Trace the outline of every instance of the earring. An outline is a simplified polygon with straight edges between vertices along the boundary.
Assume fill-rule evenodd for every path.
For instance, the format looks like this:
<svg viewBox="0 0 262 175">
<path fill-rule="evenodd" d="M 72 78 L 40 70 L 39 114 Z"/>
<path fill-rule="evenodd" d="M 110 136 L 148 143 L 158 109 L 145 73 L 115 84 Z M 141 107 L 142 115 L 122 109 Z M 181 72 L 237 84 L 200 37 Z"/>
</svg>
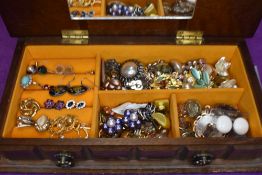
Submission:
<svg viewBox="0 0 262 175">
<path fill-rule="evenodd" d="M 77 103 L 76 106 L 77 109 L 81 109 L 85 107 L 86 105 L 87 104 L 83 101 L 81 101 Z"/>
<path fill-rule="evenodd" d="M 21 79 L 20 83 L 21 87 L 25 88 L 24 89 L 28 87 L 33 84 L 34 84 L 33 79 L 32 81 L 32 76 L 30 75 L 24 75 Z"/>
<path fill-rule="evenodd" d="M 54 105 L 55 109 L 60 110 L 64 108 L 65 108 L 65 104 L 64 101 L 59 100 L 55 103 L 55 107 Z"/>
<path fill-rule="evenodd" d="M 73 71 L 73 67 L 70 65 L 65 65 L 67 66 L 62 65 L 58 64 L 60 65 L 57 65 L 55 69 L 55 73 L 61 75 L 69 75 L 75 73 Z"/>
<path fill-rule="evenodd" d="M 47 67 L 43 65 L 39 66 L 38 67 L 38 62 L 36 61 L 34 65 L 29 65 L 26 70 L 26 73 L 29 74 L 36 74 L 36 73 L 40 74 L 44 74 L 48 73 Z"/>
<path fill-rule="evenodd" d="M 73 87 L 62 85 L 56 86 L 52 86 L 48 87 L 48 85 L 45 85 L 45 89 L 46 87 L 49 91 L 49 93 L 50 95 L 55 97 L 58 96 L 65 94 L 67 92 L 72 95 L 80 95 L 84 93 L 85 92 L 90 89 L 88 86 L 81 85 L 79 86 L 71 86 Z"/>
<path fill-rule="evenodd" d="M 39 66 L 38 67 L 38 62 L 36 62 L 35 65 L 31 65 L 27 67 L 27 69 L 26 73 L 29 74 L 34 74 L 39 73 L 40 74 L 44 74 L 48 73 L 46 66 L 43 65 Z"/>
<path fill-rule="evenodd" d="M 32 99 L 28 98 L 29 99 L 22 100 L 22 102 L 20 104 L 20 113 L 24 116 L 33 118 L 31 117 L 34 117 L 40 108 L 40 106 L 37 101 L 36 101 Z"/>
<path fill-rule="evenodd" d="M 69 81 L 67 89 L 67 92 L 72 95 L 80 95 L 84 93 L 85 92 L 90 89 L 88 86 L 83 85 L 83 81 L 82 83 L 83 79 L 81 82 L 81 85 L 79 86 L 70 86 L 71 81 L 73 81 L 75 78 L 74 79 L 70 81 Z"/>
<path fill-rule="evenodd" d="M 64 69 L 65 69 L 63 65 L 57 65 L 55 69 L 56 74 L 62 75 L 64 71 Z"/>
<path fill-rule="evenodd" d="M 71 109 L 75 107 L 76 102 L 73 100 L 69 100 L 68 102 L 67 100 L 66 107 L 67 109 Z"/>
</svg>

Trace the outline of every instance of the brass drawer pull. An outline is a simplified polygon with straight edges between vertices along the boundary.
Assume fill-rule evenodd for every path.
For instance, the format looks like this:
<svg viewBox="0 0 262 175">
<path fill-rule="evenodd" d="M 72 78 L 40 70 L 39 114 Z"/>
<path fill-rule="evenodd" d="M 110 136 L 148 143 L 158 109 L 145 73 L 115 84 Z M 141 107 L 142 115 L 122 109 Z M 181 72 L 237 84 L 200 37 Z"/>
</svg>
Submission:
<svg viewBox="0 0 262 175">
<path fill-rule="evenodd" d="M 74 158 L 70 153 L 66 152 L 62 152 L 62 153 L 55 154 L 54 158 L 55 157 L 57 161 L 56 163 L 56 166 L 63 168 L 70 168 L 74 166 Z"/>
<path fill-rule="evenodd" d="M 199 154 L 197 154 L 193 156 L 192 163 L 194 165 L 199 166 L 203 166 L 211 164 L 211 163 L 214 158 L 215 157 L 211 154 L 203 153 Z"/>
</svg>

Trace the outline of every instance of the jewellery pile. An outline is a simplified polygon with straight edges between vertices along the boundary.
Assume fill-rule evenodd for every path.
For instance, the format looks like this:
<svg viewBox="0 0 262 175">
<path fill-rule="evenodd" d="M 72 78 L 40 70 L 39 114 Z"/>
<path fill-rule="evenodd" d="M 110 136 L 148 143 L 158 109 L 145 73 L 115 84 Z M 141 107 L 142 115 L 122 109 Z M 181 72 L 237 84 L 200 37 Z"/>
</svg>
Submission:
<svg viewBox="0 0 262 175">
<path fill-rule="evenodd" d="M 122 2 L 118 1 L 112 1 L 114 2 L 110 2 L 107 6 L 107 14 L 111 16 L 157 16 L 157 11 L 154 4 L 152 3 L 143 8 L 137 4 L 133 5 L 127 5 Z"/>
<path fill-rule="evenodd" d="M 68 0 L 68 3 L 69 7 L 89 7 L 94 5 L 95 4 L 101 4 L 101 0 Z"/>
<path fill-rule="evenodd" d="M 39 110 L 40 106 L 36 100 L 32 99 L 24 99 L 20 104 L 20 111 L 21 115 L 17 117 L 17 127 L 21 128 L 22 127 L 35 127 L 36 131 L 41 132 L 43 132 L 48 131 L 51 135 L 51 137 L 56 136 L 60 138 L 64 138 L 64 134 L 74 131 L 80 136 L 80 132 L 82 129 L 85 133 L 85 138 L 88 138 L 88 130 L 90 130 L 90 126 L 89 128 L 85 123 L 81 123 L 75 116 L 71 115 L 60 116 L 57 118 L 53 120 L 47 119 L 49 118 L 45 115 L 41 115 L 37 120 L 34 120 L 33 118 Z M 69 100 L 66 104 L 66 108 L 69 109 L 73 108 L 75 105 L 75 101 L 73 100 Z M 61 106 L 62 101 L 59 101 L 55 104 L 54 102 L 54 107 L 59 110 Z M 49 99 L 45 103 L 46 107 L 51 107 L 49 106 L 53 101 Z M 77 105 L 82 105 L 86 106 L 84 101 L 79 101 L 75 107 L 79 107 Z M 48 102 L 49 104 L 47 105 Z"/>
<path fill-rule="evenodd" d="M 242 113 L 237 109 L 229 105 L 223 104 L 214 105 L 213 107 L 206 105 L 203 109 L 200 103 L 196 100 L 188 100 L 183 104 L 179 105 L 179 121 L 181 136 L 184 137 L 238 137 L 242 137 L 246 135 L 249 129 L 249 125 L 248 121 L 244 118 Z"/>
<path fill-rule="evenodd" d="M 72 19 L 74 19 L 78 18 L 82 19 L 95 16 L 95 10 L 93 8 L 94 5 L 97 4 L 101 4 L 101 0 L 68 0 L 68 4 L 69 8 L 74 8 L 74 10 L 71 10 L 70 14 Z M 82 9 L 85 8 L 85 10 Z"/>
<path fill-rule="evenodd" d="M 49 118 L 45 115 L 41 115 L 37 120 L 33 120 L 33 118 L 32 117 L 20 116 L 17 118 L 17 123 L 18 121 L 17 127 L 35 127 L 36 131 L 40 132 L 44 132 L 46 131 L 50 133 L 52 138 L 53 137 L 55 136 L 62 139 L 66 137 L 64 135 L 71 132 L 76 132 L 81 138 L 80 131 L 84 131 L 86 140 L 88 137 L 88 132 L 91 128 L 84 123 L 81 123 L 75 116 L 71 115 L 60 116 L 53 120 L 47 119 Z"/>
<path fill-rule="evenodd" d="M 59 100 L 55 103 L 53 100 L 49 99 L 47 99 L 44 103 L 45 110 L 46 109 L 55 109 L 60 110 L 64 108 L 68 109 L 72 109 L 74 108 L 79 109 L 83 109 L 86 105 L 85 101 L 80 101 L 77 103 L 73 100 L 69 100 L 65 103 L 64 101 Z"/>
<path fill-rule="evenodd" d="M 165 15 L 167 16 L 174 15 L 192 15 L 196 4 L 196 1 L 194 0 L 178 0 L 173 4 L 172 4 L 167 1 L 163 1 L 163 6 Z"/>
<path fill-rule="evenodd" d="M 157 100 L 152 103 L 141 104 L 131 103 L 125 103 L 115 108 L 105 107 L 101 110 L 100 115 L 100 125 L 99 138 L 163 138 L 168 136 L 168 133 L 171 127 L 170 120 L 168 116 L 169 106 L 169 100 Z"/>
<path fill-rule="evenodd" d="M 85 138 L 88 138 L 88 131 L 91 129 L 88 125 L 79 121 L 76 116 L 69 114 L 58 115 L 55 119 L 49 119 L 54 117 L 52 116 L 48 117 L 45 115 L 41 115 L 36 119 L 34 118 L 40 109 L 45 110 L 54 109 L 58 110 L 67 109 L 82 109 L 86 107 L 86 103 L 84 100 L 78 101 L 73 100 L 63 101 L 62 99 L 55 101 L 51 99 L 47 99 L 41 106 L 36 100 L 31 98 L 27 98 L 22 100 L 20 104 L 20 114 L 17 118 L 17 128 L 28 127 L 34 127 L 37 132 L 49 132 L 52 137 L 64 138 L 67 133 L 76 132 L 80 138 L 82 137 L 84 131 Z M 66 93 L 73 95 L 80 95 L 89 90 L 90 90 L 90 87 L 83 85 L 83 80 L 88 78 L 86 77 L 82 78 L 80 85 L 74 86 L 70 86 L 70 83 L 76 79 L 77 73 L 75 73 L 71 65 L 64 65 L 60 64 L 56 65 L 55 70 L 48 70 L 47 66 L 41 65 L 39 67 L 38 62 L 34 62 L 36 63 L 28 66 L 26 70 L 26 75 L 22 76 L 20 83 L 21 87 L 25 89 L 29 88 L 31 85 L 35 85 L 43 90 L 48 90 L 50 96 L 55 97 L 60 96 Z M 49 74 L 53 74 L 63 78 L 62 76 L 73 75 L 73 79 L 68 82 L 67 85 L 60 85 L 54 86 L 46 84 L 42 86 L 40 83 L 33 81 L 33 77 L 37 77 L 36 73 L 37 74 L 48 76 Z M 94 75 L 95 71 L 91 70 L 86 72 L 78 73 L 79 74 L 87 74 Z"/>
<path fill-rule="evenodd" d="M 145 67 L 142 63 L 135 59 L 128 60 L 120 64 L 114 59 L 110 59 L 103 62 L 102 67 L 102 89 L 109 90 L 124 90 L 161 89 L 181 89 L 204 88 L 237 88 L 236 79 L 231 79 L 228 70 L 232 64 L 224 58 L 226 57 L 221 57 L 213 67 L 211 64 L 206 63 L 205 59 L 202 58 L 189 61 L 183 64 L 175 60 L 168 62 L 160 60 L 149 64 Z"/>
</svg>

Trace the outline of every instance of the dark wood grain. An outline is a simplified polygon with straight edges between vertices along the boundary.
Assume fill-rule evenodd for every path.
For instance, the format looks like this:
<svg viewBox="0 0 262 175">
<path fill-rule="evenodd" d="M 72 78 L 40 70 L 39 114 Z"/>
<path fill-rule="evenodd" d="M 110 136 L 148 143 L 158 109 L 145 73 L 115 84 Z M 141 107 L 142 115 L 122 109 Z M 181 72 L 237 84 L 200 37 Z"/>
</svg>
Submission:
<svg viewBox="0 0 262 175">
<path fill-rule="evenodd" d="M 177 30 L 199 30 L 203 31 L 205 36 L 236 37 L 250 37 L 254 34 L 262 16 L 262 0 L 237 0 L 198 0 L 195 15 L 192 20 L 108 20 L 70 21 L 69 13 L 66 0 L 0 0 L 0 8 L 3 19 L 11 35 L 19 37 L 34 36 L 59 36 L 62 29 L 88 29 L 91 36 L 100 36 L 104 35 L 109 36 L 144 36 L 175 36 Z"/>
</svg>

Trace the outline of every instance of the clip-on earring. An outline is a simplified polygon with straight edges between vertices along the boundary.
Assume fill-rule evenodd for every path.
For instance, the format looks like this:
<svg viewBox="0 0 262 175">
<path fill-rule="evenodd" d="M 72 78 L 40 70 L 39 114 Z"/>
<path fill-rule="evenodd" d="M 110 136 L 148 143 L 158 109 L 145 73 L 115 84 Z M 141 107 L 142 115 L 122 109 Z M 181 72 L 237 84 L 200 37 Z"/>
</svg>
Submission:
<svg viewBox="0 0 262 175">
<path fill-rule="evenodd" d="M 31 85 L 40 85 L 36 82 L 34 82 L 31 75 L 26 75 L 22 76 L 22 77 L 20 81 L 20 83 L 21 87 L 25 89 Z"/>
<path fill-rule="evenodd" d="M 44 74 L 48 73 L 47 68 L 47 67 L 43 65 L 39 66 L 38 67 L 38 62 L 36 61 L 37 62 L 33 65 L 28 66 L 27 69 L 26 73 L 29 74 L 34 74 L 39 73 L 40 74 Z"/>
<path fill-rule="evenodd" d="M 73 68 L 71 65 L 67 65 L 65 66 L 58 64 L 60 65 L 57 65 L 55 69 L 55 73 L 61 75 L 70 75 L 74 73 Z"/>
</svg>

